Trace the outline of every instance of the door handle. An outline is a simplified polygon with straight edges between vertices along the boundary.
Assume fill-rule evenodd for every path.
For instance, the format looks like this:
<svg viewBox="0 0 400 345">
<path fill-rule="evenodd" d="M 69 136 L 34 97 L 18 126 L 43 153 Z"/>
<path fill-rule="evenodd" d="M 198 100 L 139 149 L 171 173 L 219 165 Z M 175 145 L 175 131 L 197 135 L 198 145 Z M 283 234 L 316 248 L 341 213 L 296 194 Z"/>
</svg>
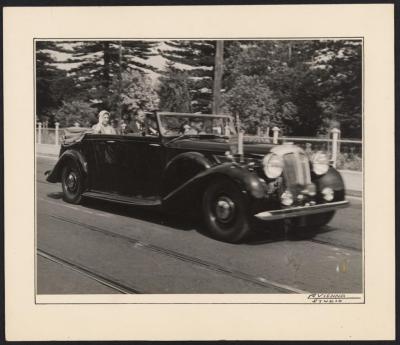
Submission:
<svg viewBox="0 0 400 345">
<path fill-rule="evenodd" d="M 106 142 L 112 144 L 116 142 L 113 140 L 107 140 Z"/>
<path fill-rule="evenodd" d="M 149 144 L 149 146 L 158 147 L 160 147 L 160 144 L 152 143 L 153 144 Z"/>
</svg>

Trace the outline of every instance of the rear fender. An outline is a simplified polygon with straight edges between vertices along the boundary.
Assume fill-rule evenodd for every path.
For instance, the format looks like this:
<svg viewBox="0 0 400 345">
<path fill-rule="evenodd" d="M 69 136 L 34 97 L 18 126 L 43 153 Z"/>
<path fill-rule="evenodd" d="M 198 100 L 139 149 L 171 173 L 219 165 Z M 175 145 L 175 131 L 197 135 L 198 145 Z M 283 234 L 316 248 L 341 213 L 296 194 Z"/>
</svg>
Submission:
<svg viewBox="0 0 400 345">
<path fill-rule="evenodd" d="M 48 172 L 46 180 L 53 183 L 61 182 L 61 176 L 62 170 L 64 166 L 67 162 L 71 160 L 75 162 L 78 166 L 85 177 L 87 176 L 88 172 L 87 166 L 87 162 L 85 158 L 81 152 L 74 150 L 65 150 L 62 154 L 53 169 L 49 172 Z"/>
</svg>

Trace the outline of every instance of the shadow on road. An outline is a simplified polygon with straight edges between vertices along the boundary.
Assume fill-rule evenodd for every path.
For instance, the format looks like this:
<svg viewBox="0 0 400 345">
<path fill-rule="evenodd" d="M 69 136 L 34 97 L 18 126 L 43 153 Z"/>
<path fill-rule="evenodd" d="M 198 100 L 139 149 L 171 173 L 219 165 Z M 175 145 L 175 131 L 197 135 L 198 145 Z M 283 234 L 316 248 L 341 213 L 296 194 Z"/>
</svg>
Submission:
<svg viewBox="0 0 400 345">
<path fill-rule="evenodd" d="M 207 233 L 199 215 L 198 217 L 185 214 L 174 215 L 163 213 L 160 209 L 140 206 L 128 206 L 101 200 L 85 198 L 81 206 L 125 217 L 127 217 L 165 226 L 180 231 L 196 231 L 205 236 L 210 237 Z M 296 228 L 286 224 L 282 221 L 263 222 L 255 220 L 252 225 L 253 231 L 251 234 L 243 243 L 250 245 L 258 245 L 282 241 L 298 241 L 309 240 L 318 233 L 323 233 L 335 230 L 328 226 L 323 227 L 317 230 L 308 230 Z M 63 192 L 54 192 L 46 194 L 49 198 L 59 200 L 63 198 Z"/>
<path fill-rule="evenodd" d="M 49 198 L 56 199 L 58 200 L 63 198 L 63 192 L 55 192 L 51 193 L 48 193 L 47 195 Z"/>
</svg>

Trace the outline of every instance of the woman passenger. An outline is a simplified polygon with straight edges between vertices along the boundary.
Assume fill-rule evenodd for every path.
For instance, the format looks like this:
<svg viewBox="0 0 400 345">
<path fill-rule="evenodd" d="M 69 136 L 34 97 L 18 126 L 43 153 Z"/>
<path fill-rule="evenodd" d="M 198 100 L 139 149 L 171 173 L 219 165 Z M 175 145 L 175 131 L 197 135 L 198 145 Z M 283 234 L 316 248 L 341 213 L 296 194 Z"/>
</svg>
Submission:
<svg viewBox="0 0 400 345">
<path fill-rule="evenodd" d="M 116 132 L 112 125 L 110 123 L 110 114 L 107 110 L 103 110 L 99 112 L 98 117 L 98 123 L 94 125 L 93 124 L 92 130 L 93 128 L 93 133 L 98 134 L 116 134 Z"/>
</svg>

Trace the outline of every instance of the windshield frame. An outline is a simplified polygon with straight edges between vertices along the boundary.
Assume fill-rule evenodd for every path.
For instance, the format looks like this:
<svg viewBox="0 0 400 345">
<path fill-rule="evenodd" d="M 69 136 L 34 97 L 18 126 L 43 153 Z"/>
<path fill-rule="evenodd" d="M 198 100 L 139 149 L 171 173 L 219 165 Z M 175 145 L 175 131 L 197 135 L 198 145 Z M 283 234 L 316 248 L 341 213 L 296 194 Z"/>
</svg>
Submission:
<svg viewBox="0 0 400 345">
<path fill-rule="evenodd" d="M 196 118 L 200 117 L 215 118 L 221 118 L 230 119 L 230 122 L 231 120 L 233 124 L 235 124 L 234 119 L 231 115 L 225 114 L 204 114 L 188 113 L 166 112 L 157 112 L 156 115 L 158 123 L 159 131 L 160 136 L 163 138 L 170 139 L 175 138 L 180 136 L 182 134 L 171 135 L 165 136 L 163 133 L 162 128 L 161 116 L 168 116 L 187 117 L 191 117 Z M 220 135 L 216 134 L 217 137 L 225 138 L 228 136 Z M 204 136 L 209 136 L 212 134 L 204 134 Z M 200 136 L 203 134 L 196 134 Z M 236 132 L 236 127 L 235 130 Z"/>
</svg>

